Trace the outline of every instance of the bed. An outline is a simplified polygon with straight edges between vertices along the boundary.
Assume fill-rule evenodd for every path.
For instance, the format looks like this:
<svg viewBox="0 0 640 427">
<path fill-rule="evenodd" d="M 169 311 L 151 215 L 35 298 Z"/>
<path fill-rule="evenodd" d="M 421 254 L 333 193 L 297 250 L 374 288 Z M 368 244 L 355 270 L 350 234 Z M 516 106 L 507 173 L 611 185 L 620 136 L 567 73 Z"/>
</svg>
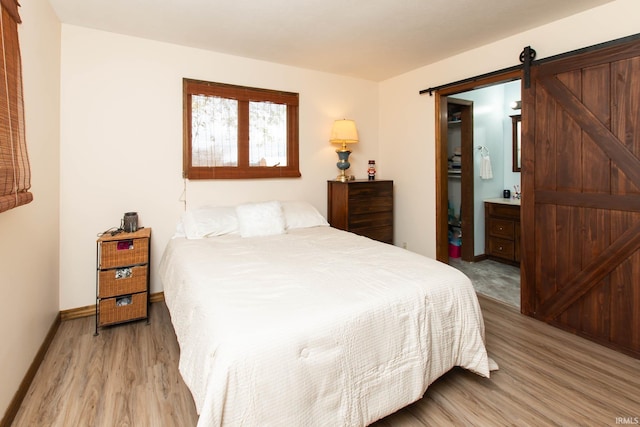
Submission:
<svg viewBox="0 0 640 427">
<path fill-rule="evenodd" d="M 175 237 L 167 245 L 159 267 L 166 302 L 180 347 L 179 371 L 193 396 L 199 416 L 198 426 L 240 425 L 247 426 L 365 426 L 421 398 L 431 383 L 457 365 L 487 378 L 490 374 L 490 362 L 484 344 L 484 325 L 476 294 L 468 278 L 454 268 L 403 249 L 329 227 L 323 217 L 308 203 L 275 201 L 226 207 L 204 207 L 185 214 Z"/>
</svg>

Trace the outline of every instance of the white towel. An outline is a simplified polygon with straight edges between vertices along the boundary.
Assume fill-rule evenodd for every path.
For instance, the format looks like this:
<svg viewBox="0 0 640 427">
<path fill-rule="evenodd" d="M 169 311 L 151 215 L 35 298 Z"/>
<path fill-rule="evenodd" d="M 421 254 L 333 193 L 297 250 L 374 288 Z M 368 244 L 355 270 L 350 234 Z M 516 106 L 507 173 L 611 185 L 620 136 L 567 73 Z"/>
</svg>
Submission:
<svg viewBox="0 0 640 427">
<path fill-rule="evenodd" d="M 480 175 L 481 179 L 492 179 L 493 176 L 490 157 L 487 155 L 482 157 Z"/>
</svg>

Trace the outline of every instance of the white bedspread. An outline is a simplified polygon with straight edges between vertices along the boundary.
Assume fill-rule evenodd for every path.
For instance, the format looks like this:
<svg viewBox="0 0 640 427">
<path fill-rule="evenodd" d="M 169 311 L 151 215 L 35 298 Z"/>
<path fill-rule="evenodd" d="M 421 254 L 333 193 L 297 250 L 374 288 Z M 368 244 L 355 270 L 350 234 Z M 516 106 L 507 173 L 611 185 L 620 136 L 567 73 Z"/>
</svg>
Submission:
<svg viewBox="0 0 640 427">
<path fill-rule="evenodd" d="M 173 239 L 166 249 L 159 269 L 166 301 L 181 350 L 179 369 L 193 396 L 199 415 L 198 426 L 364 426 L 421 398 L 428 385 L 454 366 L 461 366 L 485 377 L 489 377 L 489 361 L 484 344 L 484 325 L 475 292 L 468 278 L 454 268 L 408 251 L 328 227 L 291 230 L 286 234 L 267 237 L 241 238 L 237 234 L 199 240 Z"/>
</svg>

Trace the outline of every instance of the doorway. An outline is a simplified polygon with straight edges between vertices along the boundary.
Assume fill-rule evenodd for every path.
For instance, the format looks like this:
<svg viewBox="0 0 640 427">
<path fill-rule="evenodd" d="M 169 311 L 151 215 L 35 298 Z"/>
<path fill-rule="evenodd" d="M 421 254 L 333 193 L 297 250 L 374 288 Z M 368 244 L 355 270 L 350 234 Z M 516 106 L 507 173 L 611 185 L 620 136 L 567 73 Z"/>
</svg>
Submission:
<svg viewBox="0 0 640 427">
<path fill-rule="evenodd" d="M 480 88 L 521 79 L 521 70 L 516 70 L 461 84 L 447 87 L 434 93 L 437 116 L 436 125 L 436 214 L 436 259 L 449 264 L 448 221 L 449 179 L 448 132 L 449 128 L 448 119 L 448 104 L 449 98 L 454 98 L 458 94 Z M 477 154 L 472 149 L 471 160 Z M 471 175 L 472 179 L 476 177 Z"/>
<path fill-rule="evenodd" d="M 512 144 L 512 115 L 517 112 L 507 108 L 511 101 L 519 101 L 521 71 L 517 70 L 488 78 L 446 88 L 436 93 L 436 106 L 439 113 L 436 138 L 437 174 L 439 180 L 437 186 L 437 258 L 467 273 L 478 286 L 480 292 L 520 307 L 520 271 L 518 267 L 508 266 L 489 259 L 485 252 L 485 223 L 484 200 L 501 197 L 504 190 L 520 184 L 520 172 L 514 174 L 511 154 Z M 451 203 L 453 199 L 454 213 L 458 213 L 462 233 L 462 251 L 455 256 L 451 252 Z M 451 173 L 451 151 L 456 145 L 460 146 L 462 160 L 457 187 Z M 493 178 L 481 177 L 483 157 L 491 158 L 493 165 Z M 468 141 L 464 143 L 464 136 L 459 142 L 450 140 L 458 137 L 452 129 L 455 125 L 459 127 L 458 134 L 467 134 Z M 465 123 L 464 112 L 465 107 L 470 112 L 466 122 L 471 125 L 469 130 L 462 129 Z M 452 113 L 462 117 L 461 123 L 452 123 Z M 506 280 L 488 280 L 495 277 Z M 483 283 L 489 286 L 483 290 Z M 459 212 L 454 209 L 461 207 Z"/>
</svg>

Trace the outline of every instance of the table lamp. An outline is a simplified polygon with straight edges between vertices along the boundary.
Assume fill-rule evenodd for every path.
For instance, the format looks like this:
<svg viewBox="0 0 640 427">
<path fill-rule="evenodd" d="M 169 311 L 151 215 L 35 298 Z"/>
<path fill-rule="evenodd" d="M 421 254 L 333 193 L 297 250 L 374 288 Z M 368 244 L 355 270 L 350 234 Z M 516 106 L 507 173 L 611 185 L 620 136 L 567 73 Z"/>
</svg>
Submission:
<svg viewBox="0 0 640 427">
<path fill-rule="evenodd" d="M 341 147 L 336 150 L 339 160 L 336 165 L 340 171 L 340 173 L 335 180 L 343 182 L 348 181 L 348 176 L 344 173 L 350 166 L 348 159 L 351 152 L 347 147 L 347 144 L 351 144 L 358 143 L 358 133 L 354 120 L 341 119 L 334 122 L 331 133 L 330 143 L 335 144 L 341 144 Z"/>
</svg>

